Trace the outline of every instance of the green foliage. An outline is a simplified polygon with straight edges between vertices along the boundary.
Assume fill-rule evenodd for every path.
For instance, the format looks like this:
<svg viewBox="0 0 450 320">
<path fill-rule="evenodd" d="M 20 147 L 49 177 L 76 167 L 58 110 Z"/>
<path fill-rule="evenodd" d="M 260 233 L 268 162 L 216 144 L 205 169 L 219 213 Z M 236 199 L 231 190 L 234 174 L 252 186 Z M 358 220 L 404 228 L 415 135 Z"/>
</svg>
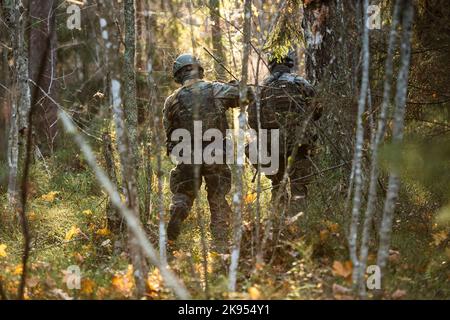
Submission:
<svg viewBox="0 0 450 320">
<path fill-rule="evenodd" d="M 271 55 L 275 57 L 279 60 L 288 53 L 291 48 L 300 43 L 303 38 L 299 30 L 301 30 L 300 0 L 288 0 L 285 5 L 272 32 L 269 36 L 265 50 L 269 51 Z"/>
</svg>

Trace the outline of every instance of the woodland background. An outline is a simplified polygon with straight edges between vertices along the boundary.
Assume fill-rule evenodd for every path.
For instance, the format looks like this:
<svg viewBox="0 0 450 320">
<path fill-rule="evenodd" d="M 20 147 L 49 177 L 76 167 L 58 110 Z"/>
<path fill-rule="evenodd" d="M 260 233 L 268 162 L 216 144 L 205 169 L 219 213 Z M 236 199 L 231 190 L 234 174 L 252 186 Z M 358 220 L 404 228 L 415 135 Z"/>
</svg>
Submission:
<svg viewBox="0 0 450 320">
<path fill-rule="evenodd" d="M 450 72 L 450 8 L 445 0 L 348 1 L 338 0 L 260 0 L 124 1 L 0 0 L 0 298 L 75 299 L 165 298 L 335 299 L 374 298 L 397 299 L 446 299 L 450 298 L 449 237 L 450 205 Z M 300 237 L 275 243 L 277 254 L 262 260 L 258 254 L 265 232 L 271 238 L 269 225 L 278 215 L 269 208 L 270 184 L 264 176 L 253 183 L 253 166 L 233 167 L 234 178 L 229 200 L 237 193 L 238 201 L 233 202 L 235 224 L 233 250 L 240 253 L 237 261 L 209 250 L 208 210 L 204 191 L 184 227 L 175 259 L 166 266 L 164 228 L 170 196 L 167 179 L 173 165 L 165 154 L 161 114 L 165 98 L 177 87 L 171 76 L 172 63 L 178 54 L 191 51 L 202 59 L 207 80 L 228 81 L 241 78 L 256 90 L 267 72 L 267 52 L 285 53 L 291 47 L 297 52 L 296 72 L 315 84 L 324 114 L 318 125 L 320 151 L 315 158 L 315 176 L 311 185 L 307 210 L 288 225 Z M 363 265 L 379 264 L 382 269 L 382 290 L 364 290 Z M 364 28 L 369 4 L 380 7 L 381 29 Z M 67 267 L 77 264 L 82 273 L 80 290 L 67 288 Z M 80 7 L 80 29 L 67 27 L 74 11 L 66 12 L 71 4 Z M 120 197 L 97 180 L 101 167 L 120 192 Z M 118 216 L 120 212 L 139 219 L 139 230 L 127 230 L 126 223 Z M 229 113 L 230 122 L 237 128 L 239 109 Z M 79 151 L 87 142 L 94 152 Z M 143 243 L 138 232 L 145 232 L 148 243 Z M 69 133 L 72 123 L 78 134 Z"/>
</svg>

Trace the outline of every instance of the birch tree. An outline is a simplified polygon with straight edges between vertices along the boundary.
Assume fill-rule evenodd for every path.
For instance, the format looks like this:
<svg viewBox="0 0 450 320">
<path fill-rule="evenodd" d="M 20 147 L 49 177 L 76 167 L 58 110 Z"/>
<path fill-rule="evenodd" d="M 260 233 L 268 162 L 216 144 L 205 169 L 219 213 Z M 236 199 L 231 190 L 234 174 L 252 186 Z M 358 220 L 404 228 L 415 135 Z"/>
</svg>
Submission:
<svg viewBox="0 0 450 320">
<path fill-rule="evenodd" d="M 127 130 L 125 126 L 123 112 L 120 99 L 117 95 L 113 103 L 113 116 L 115 124 L 117 140 L 117 146 L 120 158 L 122 177 L 122 184 L 126 198 L 127 206 L 136 218 L 139 219 L 139 201 L 133 157 L 130 155 L 132 151 L 129 141 Z M 146 290 L 146 279 L 148 268 L 142 253 L 138 245 L 138 241 L 135 235 L 131 231 L 128 225 L 128 240 L 130 256 L 134 269 L 134 274 L 136 282 L 137 296 L 143 296 Z M 120 89 L 116 88 L 120 85 L 117 80 L 113 80 L 112 84 L 113 88 L 113 92 L 120 92 Z"/>
<path fill-rule="evenodd" d="M 28 82 L 28 49 L 25 37 L 25 28 L 27 21 L 26 17 L 27 13 L 21 0 L 14 0 L 12 3 L 11 16 L 15 30 L 12 34 L 12 41 L 14 49 L 14 57 L 16 72 L 16 92 L 14 92 L 11 120 L 10 138 L 8 150 L 9 162 L 8 200 L 10 206 L 14 207 L 17 200 L 17 184 L 18 172 L 20 161 L 20 154 L 24 155 L 24 149 L 19 146 L 25 146 L 26 131 L 28 126 L 28 115 L 30 108 L 30 90 Z"/>
<path fill-rule="evenodd" d="M 397 0 L 394 5 L 393 14 L 389 35 L 387 53 L 385 65 L 385 72 L 383 94 L 383 98 L 377 126 L 375 136 L 372 142 L 371 149 L 370 178 L 368 193 L 368 197 L 362 234 L 360 255 L 359 262 L 358 276 L 357 280 L 359 296 L 365 296 L 366 292 L 366 286 L 364 280 L 364 276 L 366 268 L 369 249 L 370 229 L 374 214 L 378 195 L 377 189 L 378 185 L 379 167 L 378 163 L 379 159 L 379 148 L 385 135 L 388 111 L 391 95 L 393 71 L 393 57 L 395 46 L 398 22 L 399 22 L 400 6 L 401 0 Z"/>
<path fill-rule="evenodd" d="M 404 124 L 409 72 L 411 53 L 411 43 L 413 12 L 413 4 L 411 0 L 403 0 L 401 9 L 402 13 L 402 32 L 400 48 L 400 67 L 397 79 L 395 101 L 395 107 L 393 123 L 392 144 L 396 146 L 395 151 L 395 156 L 400 158 L 401 144 L 403 140 Z M 380 239 L 377 260 L 377 264 L 380 268 L 382 277 L 386 265 L 389 252 L 390 241 L 392 229 L 392 221 L 397 202 L 400 183 L 400 179 L 399 168 L 394 165 L 390 170 L 390 172 L 380 231 Z"/>
<path fill-rule="evenodd" d="M 124 7 L 124 22 L 125 20 L 124 33 L 125 36 L 124 41 L 125 47 L 123 63 L 124 91 L 124 106 L 126 121 L 130 144 L 132 152 L 131 156 L 137 167 L 138 163 L 138 143 L 137 139 L 138 123 L 138 116 L 136 96 L 137 92 L 136 83 L 135 60 L 136 48 L 135 0 L 124 0 L 123 9 Z"/>
<path fill-rule="evenodd" d="M 240 245 L 242 234 L 242 220 L 243 198 L 243 182 L 244 148 L 244 133 L 246 122 L 246 115 L 245 106 L 248 102 L 247 79 L 248 81 L 248 63 L 250 50 L 251 32 L 251 15 L 252 0 L 245 0 L 244 7 L 243 49 L 242 62 L 241 81 L 239 85 L 239 101 L 240 105 L 239 124 L 239 130 L 237 142 L 237 166 L 236 175 L 237 177 L 235 194 L 233 196 L 234 211 L 233 224 L 233 245 L 231 253 L 231 260 L 229 272 L 228 286 L 228 290 L 232 292 L 236 291 L 236 285 L 239 259 L 240 255 Z"/>
<path fill-rule="evenodd" d="M 356 134 L 355 149 L 353 161 L 353 170 L 354 190 L 352 202 L 352 208 L 351 221 L 349 235 L 349 242 L 350 256 L 355 270 L 357 270 L 359 266 L 359 260 L 357 254 L 357 243 L 359 222 L 362 199 L 363 177 L 362 166 L 362 162 L 364 138 L 363 117 L 366 106 L 366 101 L 369 85 L 369 61 L 370 57 L 369 52 L 369 30 L 365 23 L 363 24 L 362 41 L 362 67 L 361 84 L 358 102 L 358 110 L 356 126 Z M 363 22 L 367 21 L 368 15 L 367 11 L 368 5 L 368 0 L 364 0 L 363 5 Z M 353 272 L 353 283 L 356 284 L 357 272 Z"/>
</svg>

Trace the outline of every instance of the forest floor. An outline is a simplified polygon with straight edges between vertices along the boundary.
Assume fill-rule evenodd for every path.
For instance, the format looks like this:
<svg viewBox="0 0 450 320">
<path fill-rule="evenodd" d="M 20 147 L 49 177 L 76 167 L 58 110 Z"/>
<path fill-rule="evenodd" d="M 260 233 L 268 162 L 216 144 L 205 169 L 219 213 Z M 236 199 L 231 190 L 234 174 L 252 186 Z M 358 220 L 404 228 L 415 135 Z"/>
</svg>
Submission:
<svg viewBox="0 0 450 320">
<path fill-rule="evenodd" d="M 26 299 L 120 299 L 133 297 L 133 277 L 122 235 L 112 235 L 106 225 L 105 207 L 108 199 L 95 182 L 93 175 L 80 156 L 73 150 L 57 154 L 45 163 L 37 160 L 33 165 L 30 186 L 28 217 L 32 236 Z M 198 203 L 183 227 L 171 267 L 182 279 L 194 298 L 293 299 L 354 299 L 350 292 L 352 267 L 349 261 L 346 236 L 347 222 L 344 205 L 346 193 L 339 188 L 339 174 L 332 174 L 317 178 L 311 185 L 311 198 L 305 212 L 290 228 L 301 236 L 296 239 L 282 243 L 277 256 L 271 263 L 256 264 L 252 256 L 252 238 L 249 227 L 255 204 L 254 196 L 247 197 L 244 215 L 244 231 L 238 281 L 238 293 L 226 294 L 229 258 L 210 251 L 207 256 L 207 288 L 205 288 L 204 266 L 199 217 L 204 217 L 207 226 L 209 217 L 204 189 Z M 394 224 L 388 271 L 383 298 L 390 299 L 450 299 L 450 250 L 448 246 L 448 231 L 436 229 L 427 196 L 407 184 L 402 190 L 402 202 Z M 0 197 L 0 221 L 5 221 L 0 228 L 0 274 L 9 298 L 15 298 L 21 272 L 22 237 L 16 216 L 6 209 L 6 195 Z M 151 268 L 148 279 L 149 291 L 146 298 L 153 299 L 175 298 L 165 287 L 156 269 Z M 68 266 L 77 265 L 81 271 L 81 289 L 68 289 L 65 282 Z M 151 214 L 147 227 L 153 243 L 157 244 L 157 198 L 153 198 Z M 263 216 L 268 214 L 269 189 L 262 193 Z M 164 183 L 164 206 L 168 207 L 170 197 L 167 174 Z M 249 168 L 247 194 L 252 195 L 251 172 Z M 369 255 L 369 264 L 374 263 L 375 254 Z M 268 180 L 263 179 L 263 188 L 269 188 Z M 402 203 L 415 202 L 414 209 Z M 172 164 L 168 162 L 163 165 L 170 171 Z M 324 184 L 336 189 L 324 189 Z"/>
</svg>

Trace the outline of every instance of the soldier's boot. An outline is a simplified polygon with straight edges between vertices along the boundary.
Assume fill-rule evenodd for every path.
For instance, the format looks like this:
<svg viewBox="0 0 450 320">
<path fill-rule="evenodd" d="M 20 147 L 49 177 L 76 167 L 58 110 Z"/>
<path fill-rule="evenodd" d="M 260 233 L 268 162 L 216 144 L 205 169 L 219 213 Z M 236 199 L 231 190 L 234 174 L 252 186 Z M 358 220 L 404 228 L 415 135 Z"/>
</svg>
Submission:
<svg viewBox="0 0 450 320">
<path fill-rule="evenodd" d="M 191 206 L 190 203 L 192 203 L 188 196 L 180 194 L 175 194 L 173 197 L 171 206 L 170 207 L 170 218 L 167 229 L 167 234 L 168 240 L 174 242 L 178 237 L 180 233 L 182 223 L 187 217 Z"/>
<path fill-rule="evenodd" d="M 224 196 L 216 196 L 214 197 L 208 197 L 210 207 L 211 215 L 211 221 L 210 228 L 213 240 L 213 246 L 216 252 L 223 254 L 228 253 L 230 248 L 229 243 L 229 229 L 230 223 L 231 209 Z"/>
</svg>

